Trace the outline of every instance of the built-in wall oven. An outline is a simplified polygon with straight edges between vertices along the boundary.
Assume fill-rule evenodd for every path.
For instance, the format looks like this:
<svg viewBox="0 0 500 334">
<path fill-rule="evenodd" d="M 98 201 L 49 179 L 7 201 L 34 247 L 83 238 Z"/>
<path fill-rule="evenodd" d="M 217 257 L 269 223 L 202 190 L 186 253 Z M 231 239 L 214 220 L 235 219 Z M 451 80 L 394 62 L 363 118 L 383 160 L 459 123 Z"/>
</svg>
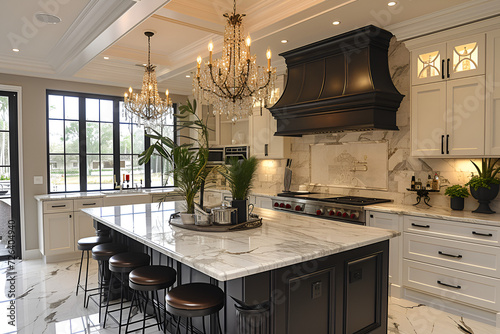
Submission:
<svg viewBox="0 0 500 334">
<path fill-rule="evenodd" d="M 226 146 L 225 149 L 225 163 L 229 163 L 227 162 L 233 157 L 237 157 L 239 161 L 240 160 L 248 159 L 249 155 L 249 147 L 247 146 Z"/>
<path fill-rule="evenodd" d="M 214 148 L 209 148 L 208 161 L 208 165 L 221 165 L 225 163 L 225 151 L 224 147 L 212 147 Z"/>
</svg>

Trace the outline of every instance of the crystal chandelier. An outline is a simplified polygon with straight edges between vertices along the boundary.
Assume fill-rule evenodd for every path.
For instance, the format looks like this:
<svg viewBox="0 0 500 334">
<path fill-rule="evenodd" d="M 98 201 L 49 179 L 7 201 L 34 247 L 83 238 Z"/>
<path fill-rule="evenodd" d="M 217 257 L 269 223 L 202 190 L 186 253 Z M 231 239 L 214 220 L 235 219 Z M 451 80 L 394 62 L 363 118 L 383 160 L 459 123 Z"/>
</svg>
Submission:
<svg viewBox="0 0 500 334">
<path fill-rule="evenodd" d="M 161 127 L 161 125 L 166 123 L 166 118 L 173 113 L 172 102 L 169 96 L 169 91 L 166 89 L 166 99 L 161 99 L 158 92 L 156 75 L 155 70 L 155 66 L 150 63 L 150 40 L 154 33 L 152 32 L 144 32 L 148 39 L 148 61 L 143 78 L 141 94 L 133 93 L 132 87 L 129 88 L 129 92 L 124 94 L 124 106 L 123 113 L 126 119 L 144 126 L 146 130 L 155 127 Z"/>
<path fill-rule="evenodd" d="M 202 67 L 202 58 L 198 55 L 197 62 L 197 73 L 193 81 L 194 94 L 199 101 L 206 102 L 213 105 L 214 113 L 225 114 L 230 119 L 234 121 L 242 117 L 246 117 L 252 113 L 252 107 L 256 105 L 264 105 L 269 102 L 276 78 L 276 69 L 271 67 L 271 52 L 268 48 L 266 53 L 267 59 L 267 69 L 256 65 L 256 55 L 251 55 L 250 48 L 251 41 L 250 36 L 243 38 L 244 30 L 242 24 L 242 20 L 245 15 L 236 13 L 236 1 L 234 0 L 233 13 L 223 15 L 228 19 L 225 28 L 222 55 L 221 59 L 212 60 L 213 46 L 211 41 L 208 46 L 209 54 L 209 62 Z"/>
</svg>

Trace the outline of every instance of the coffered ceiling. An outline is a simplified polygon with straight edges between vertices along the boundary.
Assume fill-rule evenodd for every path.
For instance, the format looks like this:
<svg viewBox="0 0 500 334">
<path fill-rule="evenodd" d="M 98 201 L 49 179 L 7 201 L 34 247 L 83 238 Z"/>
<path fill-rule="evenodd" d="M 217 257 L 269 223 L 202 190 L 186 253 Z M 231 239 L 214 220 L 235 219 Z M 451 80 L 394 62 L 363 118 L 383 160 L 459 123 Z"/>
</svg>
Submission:
<svg viewBox="0 0 500 334">
<path fill-rule="evenodd" d="M 0 73 L 8 73 L 96 83 L 139 88 L 142 80 L 143 64 L 147 62 L 147 39 L 144 35 L 144 31 L 153 31 L 156 35 L 151 39 L 152 63 L 156 65 L 161 90 L 169 88 L 172 93 L 191 94 L 191 78 L 187 78 L 195 68 L 197 56 L 208 57 L 207 45 L 209 41 L 214 41 L 216 58 L 221 49 L 225 20 L 222 13 L 232 12 L 233 0 L 26 0 L 20 1 L 0 0 L 1 8 L 0 21 Z M 273 52 L 273 64 L 282 73 L 285 69 L 285 64 L 279 53 L 369 24 L 389 29 L 423 17 L 450 16 L 456 9 L 473 11 L 475 7 L 498 3 L 498 0 L 398 0 L 396 6 L 389 7 L 386 0 L 237 0 L 237 12 L 246 14 L 244 21 L 246 31 L 252 38 L 252 51 L 261 61 L 265 61 L 265 51 L 269 46 Z M 62 18 L 59 24 L 43 24 L 33 16 L 38 13 L 50 13 Z M 340 25 L 333 25 L 332 21 L 340 21 Z M 286 45 L 280 42 L 287 39 Z"/>
</svg>

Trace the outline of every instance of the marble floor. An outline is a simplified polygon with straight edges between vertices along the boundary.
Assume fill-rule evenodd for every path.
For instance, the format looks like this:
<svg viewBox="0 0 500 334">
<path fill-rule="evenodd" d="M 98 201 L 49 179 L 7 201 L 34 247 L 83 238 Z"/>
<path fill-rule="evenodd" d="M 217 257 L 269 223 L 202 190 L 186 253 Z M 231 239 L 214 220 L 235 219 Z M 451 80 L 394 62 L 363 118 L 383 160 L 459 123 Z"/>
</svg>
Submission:
<svg viewBox="0 0 500 334">
<path fill-rule="evenodd" d="M 29 260 L 31 261 L 0 262 L 0 333 L 14 333 L 29 334 L 48 333 L 66 334 L 81 333 L 117 333 L 116 324 L 110 322 L 105 330 L 98 324 L 97 307 L 91 303 L 87 309 L 82 306 L 83 295 L 75 296 L 75 286 L 77 278 L 79 261 L 71 261 L 45 265 L 42 260 Z M 500 330 L 482 323 L 454 315 L 429 307 L 400 299 L 391 298 L 389 302 L 389 334 L 499 334 Z M 96 264 L 91 262 L 92 272 L 91 279 L 95 281 L 96 269 Z M 10 319 L 12 305 L 15 305 L 15 320 Z M 155 328 L 150 328 L 146 333 L 161 333 Z"/>
</svg>

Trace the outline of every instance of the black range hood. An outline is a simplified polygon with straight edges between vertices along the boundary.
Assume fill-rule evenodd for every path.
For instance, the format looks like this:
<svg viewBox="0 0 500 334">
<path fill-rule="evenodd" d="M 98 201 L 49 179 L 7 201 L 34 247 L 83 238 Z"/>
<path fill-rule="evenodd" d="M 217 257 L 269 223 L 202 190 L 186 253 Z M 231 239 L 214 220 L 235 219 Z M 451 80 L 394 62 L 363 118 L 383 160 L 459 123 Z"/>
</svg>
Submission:
<svg viewBox="0 0 500 334">
<path fill-rule="evenodd" d="M 274 135 L 283 136 L 300 136 L 308 134 L 349 131 L 384 130 L 398 130 L 396 123 L 396 113 L 403 97 L 393 85 L 388 68 L 388 49 L 392 33 L 369 24 L 365 27 L 282 53 L 287 65 L 287 84 L 281 97 L 275 105 L 269 108 L 273 116 L 277 121 L 277 131 Z"/>
</svg>

